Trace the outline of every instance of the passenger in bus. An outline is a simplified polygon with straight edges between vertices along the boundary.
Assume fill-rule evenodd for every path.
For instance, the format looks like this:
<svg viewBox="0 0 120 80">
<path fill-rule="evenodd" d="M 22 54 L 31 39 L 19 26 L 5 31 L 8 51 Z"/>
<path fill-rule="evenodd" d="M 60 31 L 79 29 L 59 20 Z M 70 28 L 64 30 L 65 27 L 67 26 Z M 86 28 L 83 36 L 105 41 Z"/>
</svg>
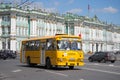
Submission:
<svg viewBox="0 0 120 80">
<path fill-rule="evenodd" d="M 78 50 L 78 46 L 76 41 L 73 41 L 71 44 L 71 49 L 74 50 Z"/>
<path fill-rule="evenodd" d="M 69 41 L 65 41 L 65 48 L 66 50 L 70 50 L 71 46 L 71 42 Z"/>
<path fill-rule="evenodd" d="M 61 47 L 59 48 L 64 49 L 65 47 L 65 45 L 63 41 L 61 43 Z"/>
<path fill-rule="evenodd" d="M 48 46 L 48 50 L 53 50 L 54 48 L 54 43 L 51 43 L 49 47 Z"/>
<path fill-rule="evenodd" d="M 57 44 L 57 49 L 60 49 L 61 45 L 61 43 L 58 39 Z"/>
</svg>

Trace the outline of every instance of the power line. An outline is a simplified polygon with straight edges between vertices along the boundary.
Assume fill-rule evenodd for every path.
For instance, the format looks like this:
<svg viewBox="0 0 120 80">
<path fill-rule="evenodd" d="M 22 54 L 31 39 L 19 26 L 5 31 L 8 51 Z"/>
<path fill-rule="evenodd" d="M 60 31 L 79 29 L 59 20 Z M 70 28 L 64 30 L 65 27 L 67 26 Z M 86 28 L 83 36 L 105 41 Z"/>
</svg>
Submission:
<svg viewBox="0 0 120 80">
<path fill-rule="evenodd" d="M 24 4 L 30 0 L 27 0 L 25 1 L 15 7 L 18 7 Z"/>
</svg>

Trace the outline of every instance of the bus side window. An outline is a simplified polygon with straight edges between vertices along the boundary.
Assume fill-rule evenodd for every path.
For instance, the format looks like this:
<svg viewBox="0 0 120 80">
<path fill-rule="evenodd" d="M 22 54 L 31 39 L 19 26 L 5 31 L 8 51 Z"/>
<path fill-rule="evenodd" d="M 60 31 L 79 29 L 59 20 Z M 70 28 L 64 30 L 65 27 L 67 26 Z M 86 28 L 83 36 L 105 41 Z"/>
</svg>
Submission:
<svg viewBox="0 0 120 80">
<path fill-rule="evenodd" d="M 35 50 L 39 50 L 40 48 L 40 41 L 35 41 L 34 48 Z"/>
<path fill-rule="evenodd" d="M 35 45 L 33 40 L 32 42 L 31 40 L 30 45 L 30 50 L 34 50 L 34 45 Z"/>
<path fill-rule="evenodd" d="M 53 39 L 48 39 L 47 42 L 47 50 L 55 50 L 55 46 L 54 41 Z"/>
<path fill-rule="evenodd" d="M 26 50 L 27 51 L 29 47 L 28 42 L 25 44 Z"/>
</svg>

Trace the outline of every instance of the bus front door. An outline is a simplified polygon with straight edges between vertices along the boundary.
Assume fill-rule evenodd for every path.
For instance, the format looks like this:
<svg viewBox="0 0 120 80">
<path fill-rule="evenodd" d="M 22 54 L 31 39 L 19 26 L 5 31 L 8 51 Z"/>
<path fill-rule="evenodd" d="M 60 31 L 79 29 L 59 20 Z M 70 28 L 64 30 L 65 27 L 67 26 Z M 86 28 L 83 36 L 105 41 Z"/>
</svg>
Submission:
<svg viewBox="0 0 120 80">
<path fill-rule="evenodd" d="M 42 59 L 40 61 L 42 65 L 45 65 L 45 43 L 41 43 L 41 53 L 40 51 L 41 55 L 40 53 L 41 57 L 40 59 Z"/>
</svg>

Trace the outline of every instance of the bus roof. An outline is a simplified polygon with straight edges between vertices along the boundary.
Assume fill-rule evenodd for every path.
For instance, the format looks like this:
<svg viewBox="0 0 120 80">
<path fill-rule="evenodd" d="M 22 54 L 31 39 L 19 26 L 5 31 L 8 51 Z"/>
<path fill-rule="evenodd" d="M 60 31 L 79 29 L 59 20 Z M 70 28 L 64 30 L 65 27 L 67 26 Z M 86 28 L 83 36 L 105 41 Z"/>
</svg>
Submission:
<svg viewBox="0 0 120 80">
<path fill-rule="evenodd" d="M 61 34 L 63 35 L 59 34 L 54 35 L 56 36 L 50 36 L 38 37 L 27 39 L 21 41 L 28 41 L 35 40 L 44 39 L 57 38 L 59 37 L 64 38 L 77 38 L 82 39 L 80 38 L 82 37 L 73 35 Z"/>
</svg>

